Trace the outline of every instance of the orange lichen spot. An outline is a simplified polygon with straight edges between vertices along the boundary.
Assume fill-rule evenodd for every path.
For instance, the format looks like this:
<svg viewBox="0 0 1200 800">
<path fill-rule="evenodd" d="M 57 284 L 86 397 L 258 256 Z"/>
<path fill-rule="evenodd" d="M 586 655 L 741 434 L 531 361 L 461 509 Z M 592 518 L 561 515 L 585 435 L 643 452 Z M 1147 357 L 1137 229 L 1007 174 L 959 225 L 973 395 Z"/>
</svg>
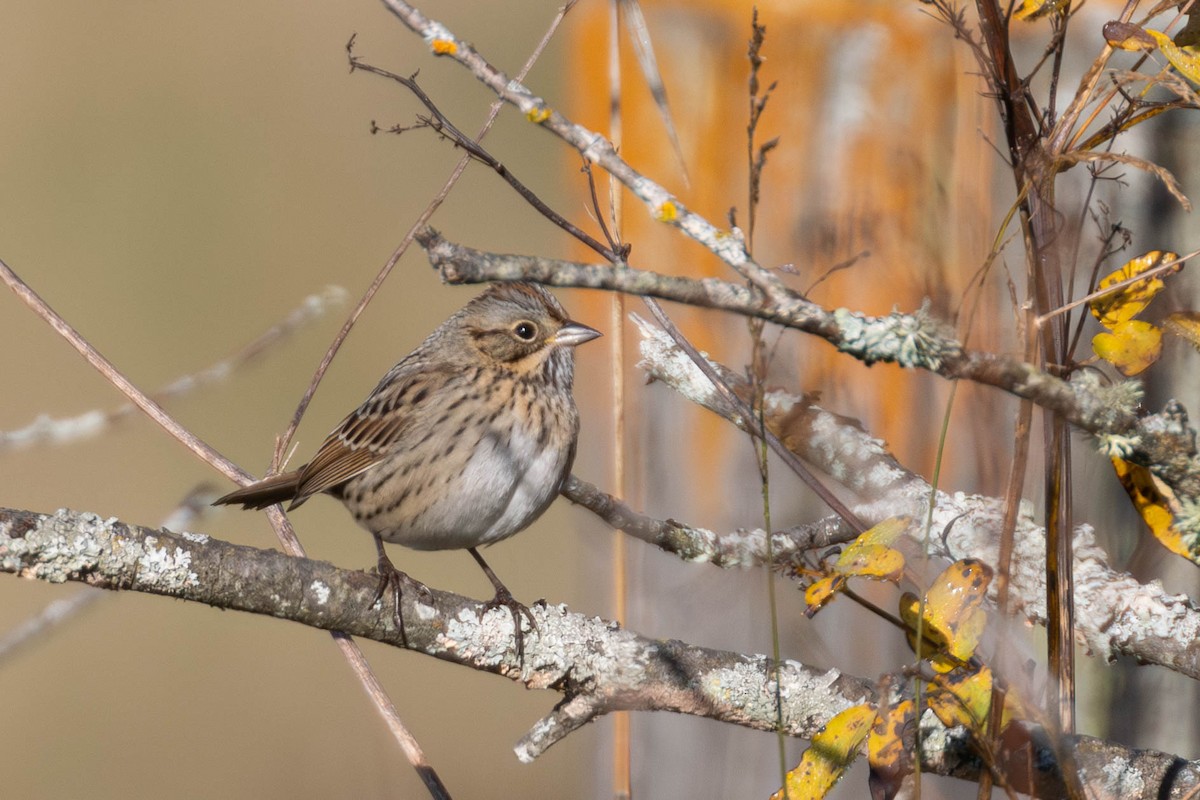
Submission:
<svg viewBox="0 0 1200 800">
<path fill-rule="evenodd" d="M 678 210 L 674 203 L 669 200 L 660 205 L 655 213 L 655 217 L 658 221 L 665 222 L 674 222 L 677 218 L 678 214 Z"/>
<path fill-rule="evenodd" d="M 431 44 L 432 51 L 436 55 L 453 55 L 457 53 L 457 45 L 455 41 L 446 39 L 434 39 Z"/>
<path fill-rule="evenodd" d="M 531 122 L 538 124 L 544 122 L 550 118 L 552 111 L 547 107 L 543 106 L 539 106 L 530 109 L 526 114 L 526 118 Z"/>
</svg>

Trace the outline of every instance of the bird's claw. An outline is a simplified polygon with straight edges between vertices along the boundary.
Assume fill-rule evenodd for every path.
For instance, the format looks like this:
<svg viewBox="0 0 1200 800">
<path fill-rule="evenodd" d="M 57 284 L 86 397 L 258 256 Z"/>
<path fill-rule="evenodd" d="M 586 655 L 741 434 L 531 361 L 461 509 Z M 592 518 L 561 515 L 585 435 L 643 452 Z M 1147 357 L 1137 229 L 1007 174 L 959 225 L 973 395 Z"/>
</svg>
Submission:
<svg viewBox="0 0 1200 800">
<path fill-rule="evenodd" d="M 530 629 L 535 632 L 539 631 L 536 620 L 528 607 L 516 600 L 506 588 L 499 588 L 493 598 L 484 605 L 484 613 L 496 608 L 508 608 L 513 617 L 515 642 L 518 659 L 523 666 L 524 656 L 524 629 L 522 625 L 522 618 L 528 621 Z"/>
<path fill-rule="evenodd" d="M 373 607 L 381 602 L 390 589 L 393 601 L 392 613 L 394 622 L 399 632 L 403 646 L 408 647 L 407 633 L 402 610 L 402 598 L 405 586 L 424 597 L 429 597 L 429 587 L 396 568 L 386 556 L 381 556 L 376 571 L 379 577 L 379 584 L 373 597 L 371 605 Z"/>
</svg>

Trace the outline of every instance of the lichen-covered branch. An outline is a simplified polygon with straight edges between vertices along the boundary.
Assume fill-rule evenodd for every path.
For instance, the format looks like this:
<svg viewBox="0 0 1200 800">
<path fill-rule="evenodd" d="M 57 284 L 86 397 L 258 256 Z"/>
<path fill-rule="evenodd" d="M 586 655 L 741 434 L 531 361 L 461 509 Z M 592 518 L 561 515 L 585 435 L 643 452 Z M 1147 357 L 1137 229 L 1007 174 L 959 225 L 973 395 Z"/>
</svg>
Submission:
<svg viewBox="0 0 1200 800">
<path fill-rule="evenodd" d="M 1157 582 L 1146 584 L 1110 567 L 1107 554 L 1097 545 L 1090 525 L 1079 525 L 1075 532 L 1075 600 L 1078 611 L 1077 635 L 1092 653 L 1108 659 L 1124 654 L 1200 679 L 1200 610 L 1188 596 L 1170 594 Z M 766 423 L 802 458 L 838 480 L 862 498 L 850 508 L 871 525 L 901 512 L 924 520 L 931 494 L 928 483 L 899 464 L 879 441 L 867 435 L 856 423 L 821 409 L 804 398 L 774 390 L 765 395 Z M 939 492 L 932 517 L 931 553 L 949 559 L 975 557 L 995 566 L 1003 506 L 1000 500 L 979 495 Z M 726 407 L 709 380 L 667 335 L 650 325 L 641 322 L 643 369 L 684 396 L 738 424 L 740 418 Z M 1009 580 L 1013 610 L 1042 625 L 1045 621 L 1045 532 L 1027 510 L 1019 516 Z M 718 552 L 702 556 L 688 549 L 685 558 L 721 563 L 726 557 Z M 718 366 L 726 380 L 737 390 L 745 390 L 743 378 Z M 749 546 L 738 540 L 738 553 Z"/>
<path fill-rule="evenodd" d="M 551 132 L 576 150 L 586 160 L 601 167 L 618 180 L 636 197 L 640 199 L 654 218 L 676 228 L 708 249 L 767 295 L 773 296 L 782 291 L 782 285 L 776 276 L 752 260 L 744 245 L 740 231 L 720 229 L 686 207 L 681 200 L 624 161 L 610 141 L 598 133 L 572 122 L 521 83 L 510 78 L 490 63 L 466 41 L 413 6 L 400 0 L 384 0 L 384 5 L 411 30 L 421 36 L 435 55 L 452 59 L 470 70 L 473 75 L 499 97 L 517 108 L 527 120 Z"/>
<path fill-rule="evenodd" d="M 422 235 L 432 261 L 451 282 L 530 278 L 554 285 L 594 287 L 655 296 L 740 313 L 815 332 L 841 346 L 841 326 L 851 323 L 864 360 L 882 360 L 883 354 L 918 349 L 937 327 L 922 328 L 917 319 L 872 330 L 866 318 L 835 311 L 827 315 L 831 324 L 814 323 L 811 314 L 797 322 L 773 310 L 744 287 L 713 279 L 698 281 L 635 270 L 483 253 L 447 243 L 430 230 Z M 948 377 L 969 378 L 998 386 L 1064 414 L 1078 426 L 1126 448 L 1123 456 L 1147 465 L 1176 488 L 1195 486 L 1200 462 L 1196 459 L 1194 434 L 1180 405 L 1172 402 L 1163 413 L 1139 418 L 1128 411 L 1136 397 L 1127 383 L 1108 389 L 1089 381 L 1071 385 L 1015 359 L 943 348 L 938 371 Z M 1158 584 L 1143 584 L 1107 566 L 1109 560 L 1086 525 L 1077 529 L 1076 602 L 1081 614 L 1078 633 L 1092 651 L 1108 659 L 1123 653 L 1200 679 L 1200 613 L 1188 597 L 1168 594 Z M 769 392 L 766 398 L 773 429 L 796 453 L 869 499 L 853 510 L 874 522 L 903 508 L 922 519 L 930 495 L 926 481 L 902 468 L 879 443 L 846 421 L 784 392 Z M 741 425 L 741 417 L 727 407 L 713 385 L 666 335 L 641 322 L 644 367 L 694 401 Z M 941 556 L 985 555 L 994 561 L 995 532 L 999 529 L 999 504 L 991 498 L 941 494 L 935 519 L 940 525 L 963 513 L 943 545 L 960 540 L 957 547 L 941 546 Z M 709 560 L 721 565 L 745 563 L 747 548 L 766 550 L 762 531 L 722 541 L 710 531 L 678 526 L 643 532 L 643 538 L 691 560 Z M 1025 514 L 1016 538 L 1020 545 L 1011 580 L 1025 602 L 1017 604 L 1033 621 L 1044 622 L 1044 530 Z M 740 385 L 740 377 L 726 370 L 722 374 L 731 385 Z M 795 551 L 784 543 L 783 556 Z"/>
<path fill-rule="evenodd" d="M 405 591 L 402 602 L 407 645 L 395 626 L 391 608 L 376 602 L 377 575 L 341 569 L 327 563 L 219 541 L 205 535 L 144 528 L 91 514 L 62 510 L 52 515 L 0 508 L 0 571 L 51 582 L 80 581 L 99 588 L 139 591 L 265 615 L 400 646 L 523 683 L 529 688 L 558 690 L 573 708 L 590 707 L 589 719 L 618 709 L 667 710 L 698 715 L 762 730 L 775 729 L 775 675 L 782 676 L 785 730 L 791 735 L 809 737 L 835 712 L 874 695 L 871 684 L 835 671 L 817 670 L 789 660 L 777 670 L 768 658 L 643 637 L 603 619 L 569 612 L 564 606 L 535 605 L 531 610 L 538 629 L 525 631 L 523 662 L 514 648 L 513 617 L 505 608 L 486 610 L 485 604 L 441 590 Z M 566 734 L 560 711 L 540 723 L 521 744 L 522 755 L 532 758 Z"/>
<path fill-rule="evenodd" d="M 483 603 L 434 589 L 406 592 L 403 602 L 409 648 L 477 669 L 503 675 L 528 687 L 561 691 L 564 699 L 519 742 L 517 755 L 529 761 L 588 721 L 614 710 L 665 710 L 698 715 L 762 730 L 774 730 L 777 698 L 783 698 L 783 724 L 787 734 L 810 738 L 831 716 L 853 704 L 877 698 L 873 684 L 852 676 L 788 661 L 776 668 L 765 655 L 747 655 L 643 637 L 599 618 L 572 613 L 562 606 L 534 606 L 537 630 L 526 632 L 523 665 L 513 649 L 512 617 L 504 608 L 484 612 Z M 276 552 L 222 542 L 205 535 L 144 528 L 91 514 L 62 510 L 52 515 L 0 508 L 0 571 L 53 582 L 80 581 L 99 588 L 139 591 L 280 618 L 400 646 L 390 609 L 374 603 L 378 577 Z M 1176 757 L 1079 737 L 1050 744 L 1033 740 L 1032 762 L 1038 766 L 1028 785 L 1038 796 L 1053 797 L 1062 793 L 1053 754 L 1070 745 L 1084 780 L 1106 792 L 1118 780 L 1158 787 L 1167 775 L 1184 789 L 1200 784 L 1200 773 Z M 970 779 L 978 778 L 980 766 L 964 729 L 947 730 L 926 714 L 922 752 L 928 771 Z M 1098 795 L 1153 798 L 1153 793 Z"/>
<path fill-rule="evenodd" d="M 910 314 L 896 312 L 879 318 L 842 308 L 828 310 L 781 287 L 769 296 L 717 278 L 694 279 L 629 268 L 620 268 L 528 256 L 489 253 L 449 242 L 428 227 L 417 236 L 433 265 L 448 283 L 473 283 L 503 280 L 532 280 L 552 286 L 592 288 L 646 296 L 753 317 L 815 335 L 865 363 L 893 362 L 905 367 L 929 370 L 951 380 L 966 380 L 992 386 L 1060 414 L 1073 425 L 1100 438 L 1103 445 L 1131 461 L 1148 467 L 1171 487 L 1186 506 L 1200 508 L 1200 456 L 1197 452 L 1196 435 L 1181 404 L 1172 401 L 1161 413 L 1139 417 L 1137 405 L 1141 395 L 1135 384 L 1126 383 L 1107 388 L 1088 378 L 1068 383 L 1014 357 L 964 349 L 951 330 L 922 309 Z"/>
<path fill-rule="evenodd" d="M 564 497 L 590 510 L 611 526 L 687 561 L 711 563 L 722 568 L 738 568 L 768 565 L 767 539 L 762 529 L 740 529 L 727 533 L 721 533 L 672 520 L 659 520 L 636 512 L 624 502 L 572 474 L 561 491 Z M 835 515 L 817 521 L 773 533 L 770 567 L 784 571 L 800 567 L 805 554 L 852 540 L 856 534 L 845 522 Z"/>
</svg>

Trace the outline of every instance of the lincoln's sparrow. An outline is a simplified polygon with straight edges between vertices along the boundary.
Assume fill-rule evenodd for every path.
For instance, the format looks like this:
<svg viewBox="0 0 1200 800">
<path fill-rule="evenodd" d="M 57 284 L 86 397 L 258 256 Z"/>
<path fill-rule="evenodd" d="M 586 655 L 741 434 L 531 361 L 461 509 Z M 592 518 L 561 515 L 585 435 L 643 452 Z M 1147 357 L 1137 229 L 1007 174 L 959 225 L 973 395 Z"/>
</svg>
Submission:
<svg viewBox="0 0 1200 800">
<path fill-rule="evenodd" d="M 521 628 L 517 604 L 475 549 L 522 531 L 546 510 L 570 472 L 580 423 L 572 391 L 575 346 L 600 336 L 598 331 L 568 319 L 560 303 L 540 285 L 525 283 L 496 284 L 449 318 L 385 375 L 370 396 L 327 437 L 311 461 L 300 469 L 264 479 L 220 498 L 215 502 L 259 509 L 290 500 L 289 511 L 321 491 L 337 497 L 376 540 L 381 576 L 394 587 L 399 625 L 399 573 L 387 560 L 383 540 L 422 550 L 468 548 L 497 589 L 492 604 L 512 607 L 520 646 Z"/>
</svg>

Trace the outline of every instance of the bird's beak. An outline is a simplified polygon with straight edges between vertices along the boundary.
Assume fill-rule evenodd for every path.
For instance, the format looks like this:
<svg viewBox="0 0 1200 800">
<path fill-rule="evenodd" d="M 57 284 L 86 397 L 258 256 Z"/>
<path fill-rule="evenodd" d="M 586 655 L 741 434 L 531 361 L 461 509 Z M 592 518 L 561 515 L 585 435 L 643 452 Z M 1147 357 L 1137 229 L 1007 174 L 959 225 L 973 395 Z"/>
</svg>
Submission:
<svg viewBox="0 0 1200 800">
<path fill-rule="evenodd" d="M 602 336 L 600 332 L 586 325 L 569 320 L 550 340 L 551 346 L 566 346 L 573 347 Z"/>
</svg>

